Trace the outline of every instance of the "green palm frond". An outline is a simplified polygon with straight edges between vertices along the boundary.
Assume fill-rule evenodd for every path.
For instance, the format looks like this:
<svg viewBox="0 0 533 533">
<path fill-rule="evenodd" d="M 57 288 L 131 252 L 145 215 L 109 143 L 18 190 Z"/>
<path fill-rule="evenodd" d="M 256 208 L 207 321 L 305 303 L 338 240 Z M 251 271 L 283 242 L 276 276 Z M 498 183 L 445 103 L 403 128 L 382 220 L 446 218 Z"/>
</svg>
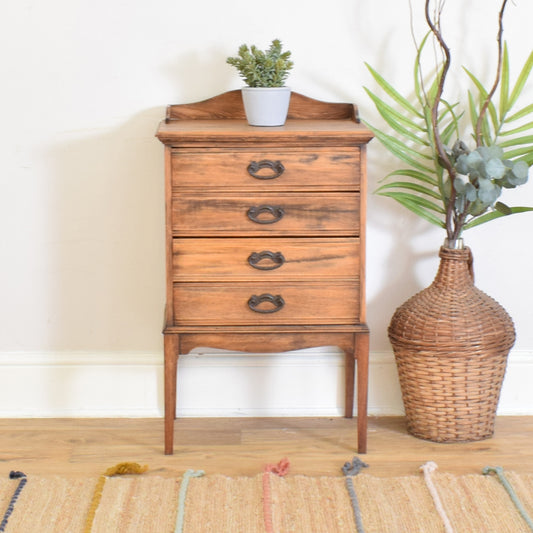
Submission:
<svg viewBox="0 0 533 533">
<path fill-rule="evenodd" d="M 380 96 L 368 88 L 364 88 L 390 132 L 367 124 L 384 147 L 407 167 L 395 170 L 380 180 L 380 185 L 374 193 L 393 199 L 417 215 L 433 224 L 446 229 L 449 235 L 461 235 L 462 231 L 501 217 L 533 210 L 529 207 L 508 207 L 497 200 L 503 186 L 514 187 L 525 182 L 524 161 L 529 168 L 533 163 L 533 103 L 515 110 L 522 92 L 533 69 L 533 51 L 529 56 L 515 82 L 511 83 L 509 54 L 506 42 L 503 45 L 499 87 L 491 88 L 490 93 L 478 77 L 465 67 L 464 71 L 473 85 L 465 102 L 449 102 L 440 95 L 441 83 L 446 72 L 442 62 L 426 76 L 422 74 L 421 55 L 433 32 L 428 32 L 418 47 L 413 70 L 415 103 L 403 96 L 382 76 L 366 63 L 367 68 L 384 96 Z M 466 143 L 460 141 L 470 129 L 473 134 L 475 150 L 482 150 L 474 156 L 486 158 L 485 165 L 492 157 L 501 158 L 499 163 L 490 160 L 491 174 L 486 170 L 478 171 L 476 159 L 460 160 L 471 152 Z M 439 129 L 434 133 L 435 105 L 437 105 L 435 127 Z M 476 134 L 481 115 L 479 139 Z M 513 173 L 517 173 L 503 179 L 505 172 Z M 497 150 L 493 145 L 500 147 L 503 152 Z M 491 149 L 483 152 L 483 147 Z"/>
<path fill-rule="evenodd" d="M 512 207 L 505 213 L 497 210 L 486 213 L 477 217 L 473 219 L 464 226 L 465 230 L 479 225 L 511 214 L 515 214 L 533 211 L 533 207 Z"/>
</svg>

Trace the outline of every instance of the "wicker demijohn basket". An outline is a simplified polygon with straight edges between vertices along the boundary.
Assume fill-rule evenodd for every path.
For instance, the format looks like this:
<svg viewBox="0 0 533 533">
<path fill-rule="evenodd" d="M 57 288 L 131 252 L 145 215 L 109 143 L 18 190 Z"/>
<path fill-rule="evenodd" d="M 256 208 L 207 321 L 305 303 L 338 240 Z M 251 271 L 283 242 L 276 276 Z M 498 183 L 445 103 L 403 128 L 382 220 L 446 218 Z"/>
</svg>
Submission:
<svg viewBox="0 0 533 533">
<path fill-rule="evenodd" d="M 389 327 L 389 337 L 395 353 L 409 433 L 417 437 L 437 442 L 476 441 L 492 436 L 497 406 L 509 351 L 516 339 L 513 321 L 499 303 L 475 287 L 472 270 L 472 257 L 470 249 L 451 249 L 442 247 L 439 254 L 441 259 L 438 272 L 432 284 L 411 298 L 396 310 Z"/>
</svg>

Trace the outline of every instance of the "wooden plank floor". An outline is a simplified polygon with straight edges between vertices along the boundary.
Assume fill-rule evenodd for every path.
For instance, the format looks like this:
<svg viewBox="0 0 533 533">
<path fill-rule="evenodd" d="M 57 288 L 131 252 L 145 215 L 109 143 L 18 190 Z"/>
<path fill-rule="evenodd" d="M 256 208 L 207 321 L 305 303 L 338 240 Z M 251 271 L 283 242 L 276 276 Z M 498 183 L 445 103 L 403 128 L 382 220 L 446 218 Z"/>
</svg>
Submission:
<svg viewBox="0 0 533 533">
<path fill-rule="evenodd" d="M 355 457 L 356 420 L 340 418 L 280 418 L 254 419 L 248 418 L 204 419 L 181 419 L 176 421 L 175 452 L 173 456 L 163 456 L 163 420 L 157 419 L 0 419 L 0 464 L 6 477 L 10 470 L 22 470 L 28 475 L 98 475 L 118 462 L 133 461 L 149 465 L 151 475 L 180 476 L 187 468 L 202 469 L 209 474 L 219 473 L 231 476 L 250 476 L 261 472 L 265 464 L 274 463 L 285 457 L 290 458 L 292 474 L 338 476 L 343 463 Z M 472 443 L 440 444 L 419 440 L 407 434 L 403 418 L 370 418 L 369 422 L 369 453 L 360 457 L 369 464 L 368 473 L 381 477 L 417 474 L 420 465 L 430 460 L 435 461 L 441 470 L 457 473 L 480 473 L 484 466 L 489 465 L 524 472 L 533 472 L 533 417 L 498 417 L 494 438 Z"/>
</svg>

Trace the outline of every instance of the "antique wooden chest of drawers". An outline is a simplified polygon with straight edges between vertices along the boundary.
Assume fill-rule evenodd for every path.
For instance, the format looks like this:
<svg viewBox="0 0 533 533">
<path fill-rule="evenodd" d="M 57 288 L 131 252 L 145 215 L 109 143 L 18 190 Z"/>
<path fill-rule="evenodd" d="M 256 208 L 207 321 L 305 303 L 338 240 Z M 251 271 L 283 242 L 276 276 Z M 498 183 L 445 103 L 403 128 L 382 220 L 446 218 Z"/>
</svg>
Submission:
<svg viewBox="0 0 533 533">
<path fill-rule="evenodd" d="M 359 123 L 355 105 L 323 103 L 293 92 L 286 125 L 279 127 L 253 127 L 246 124 L 240 91 L 231 91 L 200 103 L 168 106 L 166 119 L 158 127 L 157 136 L 165 146 L 167 286 L 165 320 L 165 454 L 173 454 L 173 436 L 176 411 L 176 381 L 178 356 L 199 346 L 259 353 L 274 353 L 316 346 L 338 346 L 346 353 L 345 417 L 353 417 L 355 360 L 357 365 L 358 452 L 366 452 L 368 369 L 368 328 L 365 321 L 365 239 L 366 145 L 373 134 Z"/>
</svg>

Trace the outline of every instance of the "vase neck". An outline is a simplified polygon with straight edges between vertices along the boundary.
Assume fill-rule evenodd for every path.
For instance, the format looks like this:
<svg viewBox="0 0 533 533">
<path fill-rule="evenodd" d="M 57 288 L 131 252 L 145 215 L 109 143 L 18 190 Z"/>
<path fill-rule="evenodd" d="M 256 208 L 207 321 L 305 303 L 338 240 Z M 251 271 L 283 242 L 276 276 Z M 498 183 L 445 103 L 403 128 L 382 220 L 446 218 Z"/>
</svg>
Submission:
<svg viewBox="0 0 533 533">
<path fill-rule="evenodd" d="M 471 250 L 467 247 L 460 249 L 453 249 L 443 246 L 440 250 L 439 255 L 441 259 L 438 271 L 434 283 L 452 288 L 462 288 L 468 285 L 473 285 L 474 281 L 473 266 L 473 260 Z"/>
<path fill-rule="evenodd" d="M 445 239 L 444 243 L 444 247 L 450 249 L 458 250 L 462 250 L 466 247 L 464 245 L 464 241 L 461 237 L 457 239 Z"/>
</svg>

